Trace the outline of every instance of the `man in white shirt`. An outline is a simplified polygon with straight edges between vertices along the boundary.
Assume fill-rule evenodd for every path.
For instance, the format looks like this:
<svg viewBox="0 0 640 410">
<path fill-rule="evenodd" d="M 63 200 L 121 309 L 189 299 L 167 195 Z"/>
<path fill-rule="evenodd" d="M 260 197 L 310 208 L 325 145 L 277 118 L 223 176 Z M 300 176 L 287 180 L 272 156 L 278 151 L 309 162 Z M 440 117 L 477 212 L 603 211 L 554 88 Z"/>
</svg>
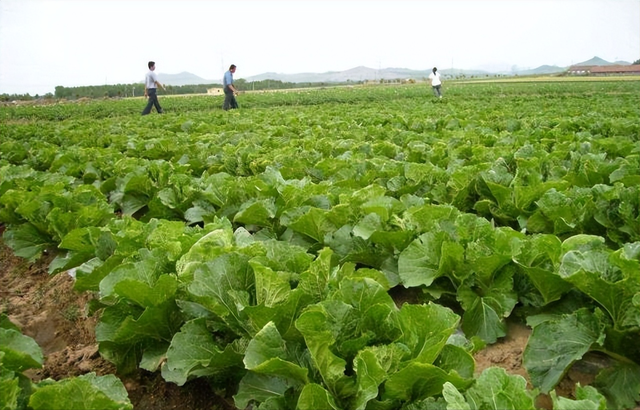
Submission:
<svg viewBox="0 0 640 410">
<path fill-rule="evenodd" d="M 439 98 L 442 98 L 441 87 L 442 81 L 441 83 L 440 75 L 437 71 L 437 67 L 434 67 L 431 74 L 430 73 L 429 78 L 435 96 Z"/>
<path fill-rule="evenodd" d="M 149 71 L 145 77 L 145 89 L 144 93 L 145 97 L 148 97 L 148 101 L 147 105 L 143 111 L 141 115 L 146 115 L 150 113 L 153 106 L 154 106 L 159 114 L 164 113 L 159 103 L 157 96 L 157 87 L 162 87 L 166 91 L 166 87 L 158 81 L 157 76 L 154 71 L 155 69 L 155 62 L 149 60 L 148 65 Z"/>
</svg>

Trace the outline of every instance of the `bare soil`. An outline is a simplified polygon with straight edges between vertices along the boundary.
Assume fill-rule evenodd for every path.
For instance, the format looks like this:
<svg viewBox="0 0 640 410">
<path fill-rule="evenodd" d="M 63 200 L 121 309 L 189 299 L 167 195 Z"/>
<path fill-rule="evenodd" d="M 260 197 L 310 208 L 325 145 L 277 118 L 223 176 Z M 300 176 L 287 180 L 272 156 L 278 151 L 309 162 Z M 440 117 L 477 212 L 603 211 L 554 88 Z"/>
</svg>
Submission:
<svg viewBox="0 0 640 410">
<path fill-rule="evenodd" d="M 117 374 L 114 366 L 100 356 L 95 335 L 95 326 L 99 318 L 87 314 L 89 303 L 95 296 L 88 292 L 82 293 L 74 291 L 72 278 L 66 272 L 51 276 L 47 271 L 52 255 L 46 255 L 36 263 L 31 264 L 21 258 L 14 256 L 11 250 L 2 242 L 0 246 L 0 312 L 7 314 L 12 322 L 21 328 L 23 333 L 33 338 L 41 346 L 45 359 L 44 368 L 25 372 L 34 382 L 49 378 L 56 380 L 94 372 L 98 375 Z M 215 394 L 207 383 L 199 380 L 188 383 L 181 387 L 164 381 L 160 374 L 141 370 L 133 375 L 119 376 L 128 392 L 129 398 L 136 410 L 236 410 L 233 404 Z"/>
<path fill-rule="evenodd" d="M 42 349 L 45 356 L 43 369 L 31 370 L 26 373 L 35 382 L 48 378 L 56 380 L 93 372 L 99 375 L 117 374 L 115 367 L 100 356 L 94 332 L 98 317 L 87 314 L 89 302 L 96 296 L 89 293 L 79 293 L 73 290 L 73 278 L 64 273 L 51 276 L 46 269 L 54 256 L 46 255 L 37 262 L 32 264 L 14 255 L 4 243 L 0 241 L 0 312 L 8 315 L 11 321 L 20 327 L 25 334 L 35 339 Z M 160 374 L 141 370 L 135 374 L 120 377 L 136 410 L 236 410 L 231 400 L 218 397 L 205 381 L 197 380 L 181 387 L 164 381 Z M 508 336 L 475 354 L 477 375 L 490 366 L 504 367 L 509 374 L 518 374 L 528 380 L 528 375 L 522 365 L 522 356 L 531 330 L 522 324 L 510 323 Z M 593 368 L 574 366 L 556 389 L 557 395 L 573 398 L 575 384 L 588 385 L 594 381 Z M 536 403 L 541 409 L 551 409 L 551 402 L 548 396 L 541 394 Z M 411 299 L 412 295 L 394 295 L 395 298 Z"/>
</svg>

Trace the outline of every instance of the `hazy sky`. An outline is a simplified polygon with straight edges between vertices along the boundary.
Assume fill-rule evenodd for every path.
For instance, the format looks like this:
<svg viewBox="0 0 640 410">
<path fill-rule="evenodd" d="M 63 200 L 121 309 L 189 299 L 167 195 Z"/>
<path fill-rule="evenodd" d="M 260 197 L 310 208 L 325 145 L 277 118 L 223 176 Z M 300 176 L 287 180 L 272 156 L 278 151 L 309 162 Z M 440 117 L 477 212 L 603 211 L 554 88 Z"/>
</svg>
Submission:
<svg viewBox="0 0 640 410">
<path fill-rule="evenodd" d="M 320 0 L 256 0 L 0 0 L 0 93 L 53 94 L 56 85 L 71 86 L 142 82 L 148 60 L 157 61 L 157 72 L 173 74 L 187 71 L 207 79 L 219 80 L 232 62 L 238 66 L 235 79 L 268 72 L 289 73 L 340 71 L 360 66 L 375 68 L 399 67 L 420 70 L 436 66 L 440 68 L 534 68 L 544 64 L 566 66 L 598 56 L 608 61 L 624 60 L 632 62 L 640 58 L 640 0 Z"/>
</svg>

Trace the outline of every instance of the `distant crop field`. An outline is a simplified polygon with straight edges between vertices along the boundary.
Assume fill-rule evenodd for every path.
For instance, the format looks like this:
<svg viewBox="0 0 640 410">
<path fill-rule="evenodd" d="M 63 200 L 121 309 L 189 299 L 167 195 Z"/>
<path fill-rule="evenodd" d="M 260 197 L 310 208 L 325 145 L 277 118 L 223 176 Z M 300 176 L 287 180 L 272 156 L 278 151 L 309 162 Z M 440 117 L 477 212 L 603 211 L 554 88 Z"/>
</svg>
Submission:
<svg viewBox="0 0 640 410">
<path fill-rule="evenodd" d="M 272 409 L 322 409 L 495 408 L 495 392 L 500 390 L 500 408 L 629 408 L 636 408 L 640 383 L 640 304 L 640 80 L 636 78 L 571 78 L 443 82 L 443 99 L 435 99 L 428 84 L 294 90 L 283 93 L 246 93 L 238 96 L 240 110 L 222 111 L 222 96 L 159 97 L 166 114 L 141 116 L 144 100 L 130 99 L 0 107 L 0 221 L 5 229 L 1 240 L 19 257 L 32 262 L 51 254 L 50 275 L 73 273 L 75 291 L 96 294 L 99 319 L 95 329 L 100 355 L 122 372 L 143 369 L 181 387 L 193 380 L 204 380 L 239 409 L 252 405 Z M 513 323 L 527 340 L 523 350 L 510 350 L 521 369 L 479 365 L 479 354 L 509 339 Z M 589 373 L 580 385 L 566 375 L 581 368 Z M 27 365 L 14 368 L 16 381 Z"/>
</svg>

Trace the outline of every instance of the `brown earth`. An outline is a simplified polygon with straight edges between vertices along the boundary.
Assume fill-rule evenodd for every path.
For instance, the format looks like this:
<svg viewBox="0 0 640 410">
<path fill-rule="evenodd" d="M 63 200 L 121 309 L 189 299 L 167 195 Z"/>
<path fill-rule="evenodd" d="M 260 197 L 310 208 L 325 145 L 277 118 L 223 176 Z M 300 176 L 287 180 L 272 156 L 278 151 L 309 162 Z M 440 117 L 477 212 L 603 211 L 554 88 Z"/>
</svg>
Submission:
<svg viewBox="0 0 640 410">
<path fill-rule="evenodd" d="M 94 329 L 99 318 L 87 314 L 88 304 L 95 297 L 90 292 L 80 293 L 73 290 L 73 278 L 64 272 L 50 277 L 47 270 L 49 262 L 54 258 L 47 254 L 36 263 L 31 264 L 21 258 L 16 257 L 2 241 L 0 247 L 0 313 L 6 313 L 13 323 L 19 326 L 24 334 L 33 338 L 42 349 L 45 359 L 44 368 L 25 372 L 34 382 L 49 378 L 56 380 L 94 372 L 98 375 L 116 374 L 115 367 L 99 355 Z M 196 380 L 181 387 L 164 381 L 160 374 L 141 370 L 135 374 L 120 377 L 136 410 L 235 410 L 232 404 L 214 394 L 206 382 Z"/>
<path fill-rule="evenodd" d="M 32 264 L 14 255 L 4 243 L 0 241 L 0 312 L 8 315 L 11 321 L 20 327 L 25 335 L 32 336 L 42 349 L 46 359 L 43 368 L 25 372 L 35 382 L 48 378 L 58 380 L 91 372 L 101 375 L 116 374 L 115 367 L 99 355 L 94 329 L 99 318 L 87 314 L 88 304 L 95 296 L 88 292 L 80 293 L 73 290 L 73 279 L 66 273 L 49 276 L 47 268 L 53 257 L 47 254 L 37 262 Z M 191 410 L 235 410 L 232 402 L 216 395 L 205 381 L 197 380 L 181 387 L 164 381 L 160 374 L 141 370 L 135 374 L 120 377 L 136 410 L 168 410 L 172 409 Z M 509 374 L 517 374 L 529 379 L 522 365 L 522 356 L 531 330 L 522 324 L 510 323 L 508 336 L 478 352 L 475 356 L 477 375 L 490 366 L 504 367 Z M 593 366 L 574 366 L 556 389 L 557 395 L 574 398 L 574 384 L 588 385 L 594 381 Z M 551 409 L 551 402 L 548 396 L 542 394 L 537 401 L 537 406 L 544 409 Z M 415 295 L 397 295 L 393 297 L 410 301 Z M 599 358 L 595 357 L 590 361 L 595 364 Z"/>
</svg>

